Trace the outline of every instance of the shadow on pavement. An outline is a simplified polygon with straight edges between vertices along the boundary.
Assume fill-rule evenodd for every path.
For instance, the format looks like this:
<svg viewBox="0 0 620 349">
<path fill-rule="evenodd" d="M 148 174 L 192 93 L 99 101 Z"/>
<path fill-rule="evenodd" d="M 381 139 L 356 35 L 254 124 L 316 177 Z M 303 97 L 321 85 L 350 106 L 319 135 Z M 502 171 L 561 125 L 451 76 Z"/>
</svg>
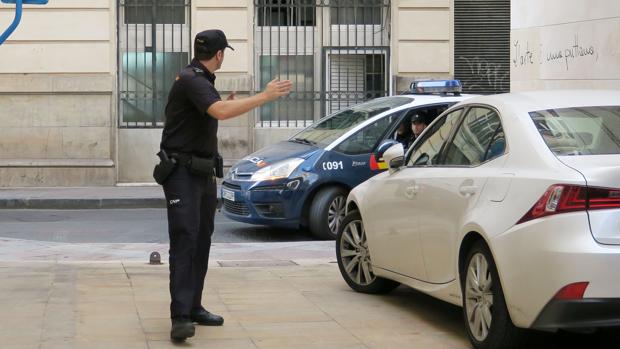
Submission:
<svg viewBox="0 0 620 349">
<path fill-rule="evenodd" d="M 393 292 L 383 297 L 385 301 L 393 306 L 399 306 L 418 317 L 422 318 L 423 322 L 431 324 L 439 331 L 445 332 L 455 336 L 466 338 L 467 334 L 463 321 L 461 308 L 442 301 L 405 286 L 401 286 Z M 587 333 L 577 333 L 561 331 L 553 333 L 529 330 L 526 334 L 526 338 L 520 348 L 535 349 L 564 349 L 568 348 L 601 349 L 612 349 L 620 348 L 620 328 L 609 328 Z"/>
</svg>

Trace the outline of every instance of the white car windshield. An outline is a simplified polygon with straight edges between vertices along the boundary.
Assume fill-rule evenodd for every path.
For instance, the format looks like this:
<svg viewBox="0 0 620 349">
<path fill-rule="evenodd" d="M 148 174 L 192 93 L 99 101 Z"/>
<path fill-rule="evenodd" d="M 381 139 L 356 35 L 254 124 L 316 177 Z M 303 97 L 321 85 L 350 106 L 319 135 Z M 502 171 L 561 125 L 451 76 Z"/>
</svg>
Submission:
<svg viewBox="0 0 620 349">
<path fill-rule="evenodd" d="M 587 155 L 620 154 L 620 106 L 602 106 L 600 107 L 580 107 L 557 109 L 553 109 L 530 112 L 530 115 L 540 134 L 551 151 L 558 156 L 567 155 Z"/>
<path fill-rule="evenodd" d="M 316 146 L 325 147 L 356 126 L 365 121 L 385 111 L 410 103 L 412 99 L 405 97 L 388 97 L 377 99 L 347 108 L 310 126 L 290 139 L 292 141 L 311 144 Z"/>
</svg>

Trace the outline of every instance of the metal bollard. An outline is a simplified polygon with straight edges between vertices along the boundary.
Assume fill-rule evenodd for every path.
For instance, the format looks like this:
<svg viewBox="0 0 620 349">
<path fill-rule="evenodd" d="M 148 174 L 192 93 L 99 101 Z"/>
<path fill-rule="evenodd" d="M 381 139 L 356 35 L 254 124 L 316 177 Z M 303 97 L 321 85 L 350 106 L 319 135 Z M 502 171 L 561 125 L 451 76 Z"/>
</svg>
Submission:
<svg viewBox="0 0 620 349">
<path fill-rule="evenodd" d="M 161 261 L 161 257 L 159 253 L 160 252 L 155 251 L 150 254 L 149 263 L 151 265 L 158 265 L 162 264 Z"/>
</svg>

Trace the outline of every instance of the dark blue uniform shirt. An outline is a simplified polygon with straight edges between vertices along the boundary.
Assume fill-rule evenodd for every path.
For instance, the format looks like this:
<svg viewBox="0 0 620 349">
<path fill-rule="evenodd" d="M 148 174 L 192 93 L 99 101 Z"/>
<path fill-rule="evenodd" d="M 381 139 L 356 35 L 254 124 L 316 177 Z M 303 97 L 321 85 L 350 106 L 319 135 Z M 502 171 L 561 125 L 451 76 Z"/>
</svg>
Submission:
<svg viewBox="0 0 620 349">
<path fill-rule="evenodd" d="M 194 154 L 203 157 L 212 157 L 218 154 L 217 141 L 218 120 L 207 114 L 207 109 L 214 103 L 222 99 L 214 86 L 215 75 L 208 71 L 197 59 L 193 59 L 189 65 L 181 70 L 170 91 L 165 111 L 166 120 L 162 135 L 161 147 L 168 151 L 176 151 Z"/>
</svg>

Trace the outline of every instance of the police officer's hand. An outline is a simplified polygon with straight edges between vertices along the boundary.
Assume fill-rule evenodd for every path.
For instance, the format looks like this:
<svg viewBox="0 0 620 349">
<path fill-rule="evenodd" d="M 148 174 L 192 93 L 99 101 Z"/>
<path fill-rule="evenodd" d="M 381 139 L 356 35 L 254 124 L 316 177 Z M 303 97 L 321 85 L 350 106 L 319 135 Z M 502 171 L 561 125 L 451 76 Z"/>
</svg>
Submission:
<svg viewBox="0 0 620 349">
<path fill-rule="evenodd" d="M 272 101 L 277 99 L 288 94 L 291 90 L 292 86 L 292 82 L 289 80 L 280 80 L 277 78 L 268 83 L 264 91 L 264 93 L 269 101 Z"/>
</svg>

